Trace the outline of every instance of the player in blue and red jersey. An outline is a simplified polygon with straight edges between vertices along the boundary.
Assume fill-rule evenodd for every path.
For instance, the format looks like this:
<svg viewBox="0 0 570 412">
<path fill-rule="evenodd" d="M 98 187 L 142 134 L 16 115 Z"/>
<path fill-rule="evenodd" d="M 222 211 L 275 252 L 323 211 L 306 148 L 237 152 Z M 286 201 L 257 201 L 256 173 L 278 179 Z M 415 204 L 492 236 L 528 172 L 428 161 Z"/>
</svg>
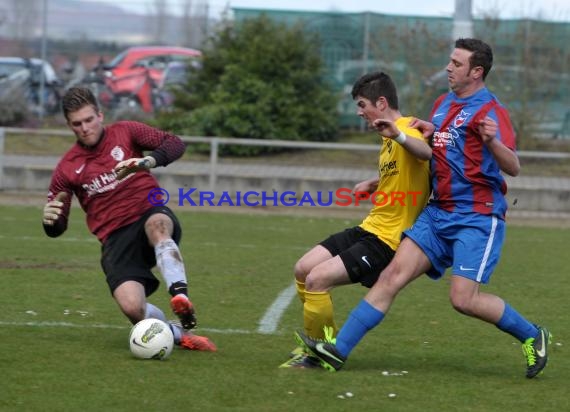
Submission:
<svg viewBox="0 0 570 412">
<path fill-rule="evenodd" d="M 441 278 L 447 268 L 452 267 L 450 298 L 453 307 L 460 313 L 480 319 L 513 336 L 521 342 L 527 363 L 526 377 L 533 378 L 546 366 L 548 345 L 552 339 L 548 330 L 529 322 L 500 297 L 480 291 L 480 285 L 488 282 L 499 259 L 504 237 L 504 219 L 507 207 L 505 197 L 506 185 L 500 171 L 515 177 L 521 168 L 515 150 L 515 136 L 507 111 L 485 85 L 485 79 L 492 66 L 492 49 L 485 43 L 476 39 L 458 39 L 446 69 L 451 91 L 436 100 L 431 113 L 431 123 L 416 119 L 411 125 L 423 131 L 425 136 L 432 136 L 431 176 L 433 197 L 411 228 L 403 233 L 403 239 L 393 259 L 366 296 L 352 312 L 335 339 L 313 339 L 298 331 L 297 340 L 320 359 L 322 366 L 333 371 L 341 368 L 352 350 L 367 332 L 379 324 L 391 306 L 397 294 L 410 282 L 425 273 L 435 279 Z"/>
<path fill-rule="evenodd" d="M 59 237 L 67 228 L 72 196 L 76 196 L 86 215 L 87 226 L 102 244 L 101 264 L 112 295 L 123 313 L 133 324 L 145 318 L 156 318 L 166 321 L 165 313 L 145 299 L 159 287 L 159 281 L 150 270 L 156 265 L 164 278 L 168 290 L 172 297 L 170 303 L 172 310 L 179 316 L 182 327 L 170 323 L 177 344 L 187 349 L 215 351 L 216 347 L 209 339 L 189 332 L 196 324 L 193 305 L 188 298 L 187 277 L 178 244 L 181 237 L 181 227 L 174 213 L 166 206 L 153 206 L 148 199 L 149 193 L 160 186 L 148 169 L 158 166 L 165 166 L 179 158 L 186 148 L 179 137 L 137 122 L 123 121 L 104 127 L 102 113 L 95 98 L 88 88 L 70 88 L 62 100 L 63 113 L 77 140 L 68 152 L 62 157 L 53 173 L 43 214 L 43 227 L 49 237 Z M 143 151 L 152 151 L 145 157 Z"/>
</svg>

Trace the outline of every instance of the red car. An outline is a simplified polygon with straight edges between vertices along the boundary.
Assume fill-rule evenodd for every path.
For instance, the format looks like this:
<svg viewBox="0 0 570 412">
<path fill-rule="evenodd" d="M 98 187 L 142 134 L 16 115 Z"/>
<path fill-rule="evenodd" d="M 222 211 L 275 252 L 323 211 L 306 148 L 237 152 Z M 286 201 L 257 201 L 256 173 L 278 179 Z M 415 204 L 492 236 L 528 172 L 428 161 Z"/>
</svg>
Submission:
<svg viewBox="0 0 570 412">
<path fill-rule="evenodd" d="M 143 69 L 148 69 L 149 74 L 154 81 L 158 82 L 161 80 L 163 72 L 169 63 L 179 61 L 185 62 L 189 59 L 201 58 L 201 52 L 197 50 L 188 48 L 167 46 L 139 46 L 129 48 L 124 51 L 111 60 L 109 63 L 104 65 L 105 74 L 110 77 L 121 78 L 134 73 L 138 73 Z"/>
<path fill-rule="evenodd" d="M 132 103 L 138 104 L 144 112 L 152 112 L 154 108 L 152 100 L 152 90 L 161 83 L 165 70 L 171 62 L 187 62 L 194 59 L 200 59 L 202 54 L 199 50 L 181 47 L 165 46 L 138 46 L 126 49 L 102 67 L 104 82 L 108 89 L 112 98 L 116 101 L 128 99 Z M 103 104 L 109 103 L 104 100 L 109 96 L 99 96 Z"/>
</svg>

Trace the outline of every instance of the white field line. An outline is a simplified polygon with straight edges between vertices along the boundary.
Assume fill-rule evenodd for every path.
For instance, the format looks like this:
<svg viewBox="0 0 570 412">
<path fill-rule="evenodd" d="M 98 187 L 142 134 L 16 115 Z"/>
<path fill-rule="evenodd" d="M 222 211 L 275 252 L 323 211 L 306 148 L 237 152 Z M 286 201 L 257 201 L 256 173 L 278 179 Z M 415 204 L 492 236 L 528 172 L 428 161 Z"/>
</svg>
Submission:
<svg viewBox="0 0 570 412">
<path fill-rule="evenodd" d="M 0 235 L 0 239 L 20 240 L 31 241 L 47 241 L 50 239 L 46 236 L 14 236 Z M 58 242 L 99 242 L 95 237 L 86 237 L 82 238 L 76 237 L 68 237 L 62 236 L 55 241 Z M 305 251 L 309 248 L 302 246 L 288 246 L 277 245 L 270 247 L 273 249 L 279 248 L 279 250 L 292 250 Z M 231 247 L 234 248 L 239 247 L 249 249 L 258 248 L 260 245 L 246 244 L 232 244 Z M 216 242 L 203 242 L 201 246 L 220 247 L 224 245 Z"/>
<path fill-rule="evenodd" d="M 236 329 L 199 328 L 200 331 L 224 334 L 245 334 L 256 333 L 269 335 L 276 333 L 280 320 L 284 312 L 290 304 L 296 293 L 296 288 L 294 283 L 281 292 L 267 310 L 259 322 L 259 326 L 255 332 L 250 330 Z M 128 329 L 131 327 L 127 325 L 122 326 L 118 325 L 102 324 L 80 324 L 69 322 L 41 321 L 24 321 L 20 322 L 8 321 L 0 321 L 0 327 L 5 326 L 28 327 L 51 327 L 84 328 L 115 329 Z"/>
<path fill-rule="evenodd" d="M 31 241 L 47 241 L 50 239 L 46 236 L 20 236 L 0 235 L 0 239 L 22 240 Z M 59 242 L 99 242 L 95 237 L 87 237 L 83 238 L 75 237 L 66 237 L 64 236 L 56 240 Z"/>
<path fill-rule="evenodd" d="M 266 334 L 275 334 L 281 317 L 283 313 L 288 307 L 296 293 L 296 289 L 294 284 L 282 291 L 265 313 L 259 323 L 257 333 Z M 10 325 L 15 326 L 57 327 L 102 328 L 104 329 L 123 328 L 118 326 L 100 324 L 90 325 L 82 325 L 65 322 L 8 322 L 0 321 L 0 326 L 6 326 Z M 10 236 L 0 235 L 0 239 L 12 239 L 40 241 L 46 240 L 46 237 L 28 236 Z M 204 331 L 224 333 L 252 333 L 249 331 L 244 330 L 222 329 L 209 329 L 203 328 Z M 60 241 L 70 242 L 85 241 L 94 242 L 97 240 L 93 238 L 64 237 L 57 240 Z M 233 247 L 252 248 L 257 247 L 256 245 L 244 244 L 238 244 Z M 221 246 L 214 242 L 206 242 L 202 245 L 211 246 Z M 285 247 L 286 249 L 305 250 L 305 247 Z M 279 249 L 285 249 L 282 245 Z"/>
<path fill-rule="evenodd" d="M 0 321 L 0 326 L 12 326 L 21 327 L 25 326 L 30 327 L 54 327 L 77 328 L 87 328 L 110 329 L 129 329 L 132 327 L 128 325 L 123 326 L 106 324 L 78 324 L 70 322 L 52 322 L 48 321 L 36 322 L 32 321 L 26 322 L 14 322 Z M 196 331 L 201 331 L 225 334 L 250 334 L 255 332 L 247 330 L 237 329 L 228 329 L 206 328 L 197 328 Z"/>
<path fill-rule="evenodd" d="M 284 312 L 290 304 L 296 293 L 296 288 L 294 283 L 280 293 L 265 313 L 259 323 L 259 326 L 256 332 L 263 334 L 274 334 L 277 329 L 280 319 Z"/>
</svg>

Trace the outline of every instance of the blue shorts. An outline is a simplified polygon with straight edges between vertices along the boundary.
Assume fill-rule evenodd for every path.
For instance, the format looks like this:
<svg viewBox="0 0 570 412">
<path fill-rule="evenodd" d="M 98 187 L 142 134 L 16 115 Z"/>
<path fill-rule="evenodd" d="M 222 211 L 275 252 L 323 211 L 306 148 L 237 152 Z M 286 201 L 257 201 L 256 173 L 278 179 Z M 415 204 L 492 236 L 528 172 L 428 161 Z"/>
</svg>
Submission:
<svg viewBox="0 0 570 412">
<path fill-rule="evenodd" d="M 455 213 L 446 211 L 429 204 L 422 212 L 412 227 L 403 233 L 403 237 L 409 237 L 423 250 L 433 266 L 427 273 L 431 278 L 436 279 L 440 278 L 448 267 L 452 267 L 452 274 L 462 276 L 484 284 L 488 283 L 491 275 L 499 260 L 505 233 L 505 221 L 493 215 L 484 215 L 476 213 Z"/>
</svg>

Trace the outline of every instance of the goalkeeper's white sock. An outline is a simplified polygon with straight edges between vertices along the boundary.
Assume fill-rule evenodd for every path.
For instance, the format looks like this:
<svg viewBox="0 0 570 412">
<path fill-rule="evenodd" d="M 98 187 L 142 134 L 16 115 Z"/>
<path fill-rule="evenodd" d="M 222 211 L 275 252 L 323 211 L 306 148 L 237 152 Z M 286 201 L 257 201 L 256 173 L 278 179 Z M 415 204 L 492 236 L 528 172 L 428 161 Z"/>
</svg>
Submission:
<svg viewBox="0 0 570 412">
<path fill-rule="evenodd" d="M 145 319 L 152 318 L 161 320 L 168 324 L 174 336 L 174 340 L 175 344 L 179 343 L 183 332 L 181 328 L 177 326 L 172 324 L 171 322 L 167 321 L 166 317 L 163 311 L 159 308 L 152 304 L 147 302 L 145 312 Z"/>
<path fill-rule="evenodd" d="M 175 325 L 170 322 L 166 323 L 169 325 L 172 332 L 173 332 L 174 342 L 174 343 L 178 345 L 180 342 L 181 338 L 183 334 L 183 331 L 181 327 Z"/>
<path fill-rule="evenodd" d="M 145 319 L 149 319 L 150 318 L 162 320 L 162 321 L 167 322 L 166 316 L 165 315 L 163 311 L 159 308 L 152 304 L 147 302 L 146 304 L 145 315 Z"/>
<path fill-rule="evenodd" d="M 173 295 L 177 294 L 170 290 L 172 285 L 181 286 L 177 293 L 182 293 L 187 295 L 187 281 L 182 257 L 179 248 L 172 238 L 158 243 L 155 247 L 155 254 L 158 267 L 166 283 L 167 288 Z"/>
</svg>

